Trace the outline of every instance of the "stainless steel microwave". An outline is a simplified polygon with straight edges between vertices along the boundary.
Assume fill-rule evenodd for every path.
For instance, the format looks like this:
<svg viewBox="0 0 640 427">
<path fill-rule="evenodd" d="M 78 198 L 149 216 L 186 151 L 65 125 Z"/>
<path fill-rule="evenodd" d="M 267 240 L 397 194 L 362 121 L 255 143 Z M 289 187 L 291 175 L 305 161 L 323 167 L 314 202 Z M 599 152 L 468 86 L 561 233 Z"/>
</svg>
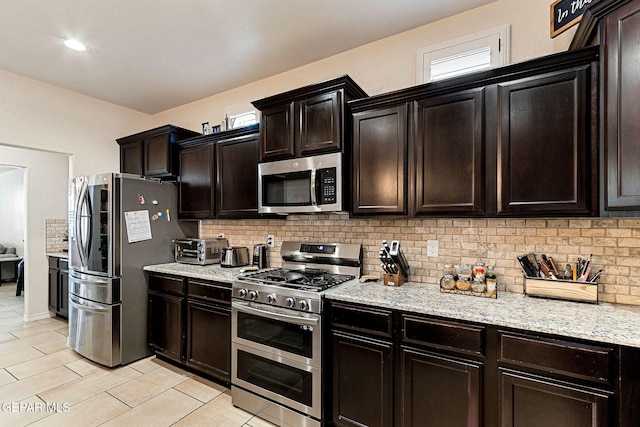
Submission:
<svg viewBox="0 0 640 427">
<path fill-rule="evenodd" d="M 343 185 L 342 152 L 263 163 L 258 164 L 258 200 L 260 213 L 276 213 L 280 214 L 299 213 L 337 212 L 343 210 Z"/>
</svg>

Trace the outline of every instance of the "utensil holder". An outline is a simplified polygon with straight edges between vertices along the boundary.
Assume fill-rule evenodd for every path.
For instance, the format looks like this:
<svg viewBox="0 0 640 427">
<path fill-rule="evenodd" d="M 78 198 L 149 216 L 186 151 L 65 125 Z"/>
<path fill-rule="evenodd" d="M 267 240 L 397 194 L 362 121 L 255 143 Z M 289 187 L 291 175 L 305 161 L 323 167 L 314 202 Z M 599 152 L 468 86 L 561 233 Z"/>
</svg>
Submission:
<svg viewBox="0 0 640 427">
<path fill-rule="evenodd" d="M 559 279 L 555 280 L 538 278 L 533 278 L 524 276 L 524 292 L 526 295 L 553 299 L 558 299 L 582 302 L 586 302 L 596 304 L 598 303 L 598 282 L 588 282 L 574 281 Z"/>
</svg>

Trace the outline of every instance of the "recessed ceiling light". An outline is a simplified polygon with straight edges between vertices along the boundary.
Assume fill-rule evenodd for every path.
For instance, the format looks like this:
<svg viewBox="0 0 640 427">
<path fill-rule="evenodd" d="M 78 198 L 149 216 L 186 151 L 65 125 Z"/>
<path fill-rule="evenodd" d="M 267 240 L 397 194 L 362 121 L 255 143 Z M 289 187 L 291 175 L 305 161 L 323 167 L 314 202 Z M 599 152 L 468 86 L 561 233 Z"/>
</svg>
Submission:
<svg viewBox="0 0 640 427">
<path fill-rule="evenodd" d="M 88 49 L 86 45 L 79 41 L 75 39 L 65 39 L 64 44 L 69 48 L 78 51 L 87 51 Z"/>
</svg>

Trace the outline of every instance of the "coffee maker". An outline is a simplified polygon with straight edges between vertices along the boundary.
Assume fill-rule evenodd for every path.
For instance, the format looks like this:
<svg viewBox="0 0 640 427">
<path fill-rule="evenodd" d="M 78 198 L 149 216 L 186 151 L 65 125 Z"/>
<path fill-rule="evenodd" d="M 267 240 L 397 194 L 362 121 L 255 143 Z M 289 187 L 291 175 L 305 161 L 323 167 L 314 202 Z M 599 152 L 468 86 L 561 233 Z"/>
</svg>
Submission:
<svg viewBox="0 0 640 427">
<path fill-rule="evenodd" d="M 262 269 L 267 267 L 267 244 L 255 244 L 253 247 L 253 258 L 252 265 Z"/>
</svg>

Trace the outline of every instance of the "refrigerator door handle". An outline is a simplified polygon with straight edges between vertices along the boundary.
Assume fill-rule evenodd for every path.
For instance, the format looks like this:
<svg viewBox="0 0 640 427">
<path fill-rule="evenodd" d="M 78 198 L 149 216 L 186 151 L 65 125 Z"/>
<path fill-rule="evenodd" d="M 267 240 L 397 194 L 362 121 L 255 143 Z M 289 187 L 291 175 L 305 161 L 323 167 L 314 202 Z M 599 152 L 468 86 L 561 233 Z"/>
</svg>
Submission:
<svg viewBox="0 0 640 427">
<path fill-rule="evenodd" d="M 90 233 L 86 242 L 83 238 L 83 220 L 82 209 L 86 206 L 89 211 L 90 216 L 90 206 L 87 202 L 88 192 L 88 183 L 85 181 L 81 181 L 81 187 L 76 201 L 75 214 L 75 223 L 76 245 L 80 258 L 81 267 L 86 268 L 88 263 L 88 245 L 91 238 Z M 91 233 L 91 227 L 88 227 L 88 232 Z"/>
<path fill-rule="evenodd" d="M 80 302 L 73 296 L 69 299 L 69 304 L 75 308 L 79 310 L 87 312 L 100 313 L 108 312 L 110 307 L 106 305 L 102 305 L 94 302 L 92 302 L 90 306 L 85 303 L 84 304 Z"/>
</svg>

